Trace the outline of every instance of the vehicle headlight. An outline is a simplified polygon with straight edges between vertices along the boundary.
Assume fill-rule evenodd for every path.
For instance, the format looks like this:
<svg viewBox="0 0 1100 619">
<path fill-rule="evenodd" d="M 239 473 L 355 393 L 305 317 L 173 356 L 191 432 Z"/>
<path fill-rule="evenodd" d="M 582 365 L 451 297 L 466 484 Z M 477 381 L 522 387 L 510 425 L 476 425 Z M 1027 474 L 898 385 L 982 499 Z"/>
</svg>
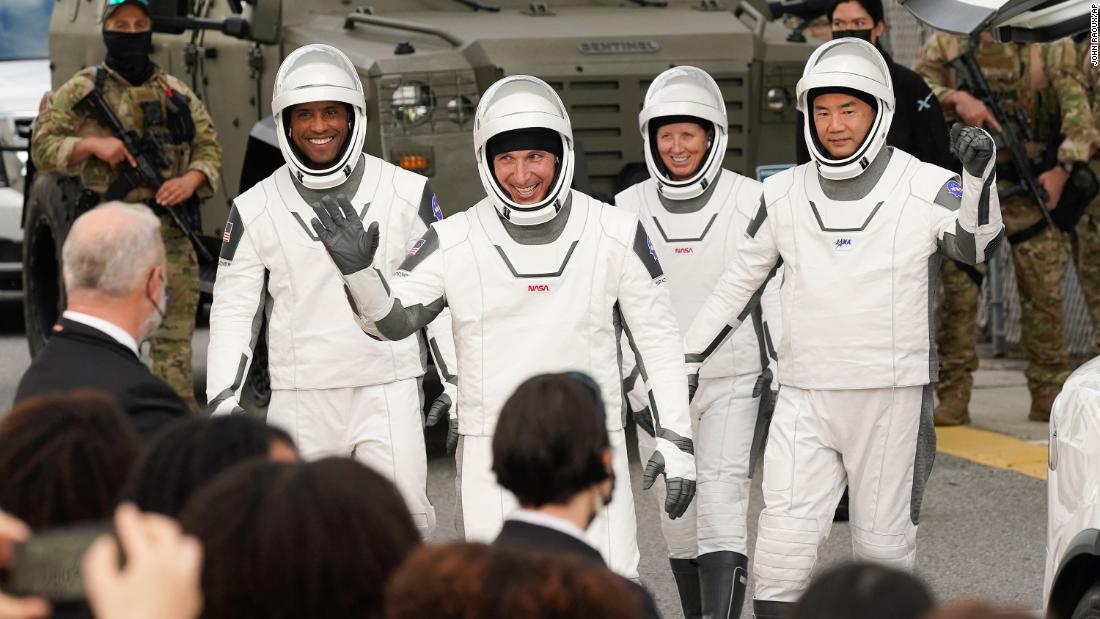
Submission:
<svg viewBox="0 0 1100 619">
<path fill-rule="evenodd" d="M 475 111 L 475 107 L 471 100 L 465 96 L 460 96 L 447 101 L 446 108 L 449 119 L 460 125 L 474 117 Z"/>
<path fill-rule="evenodd" d="M 436 103 L 434 94 L 429 86 L 421 82 L 411 81 L 403 84 L 394 90 L 391 101 L 393 115 L 402 125 L 419 125 L 429 119 Z"/>
<path fill-rule="evenodd" d="M 784 110 L 789 104 L 789 96 L 787 90 L 781 87 L 776 87 L 768 90 L 766 94 L 766 104 L 769 110 L 780 112 Z"/>
</svg>

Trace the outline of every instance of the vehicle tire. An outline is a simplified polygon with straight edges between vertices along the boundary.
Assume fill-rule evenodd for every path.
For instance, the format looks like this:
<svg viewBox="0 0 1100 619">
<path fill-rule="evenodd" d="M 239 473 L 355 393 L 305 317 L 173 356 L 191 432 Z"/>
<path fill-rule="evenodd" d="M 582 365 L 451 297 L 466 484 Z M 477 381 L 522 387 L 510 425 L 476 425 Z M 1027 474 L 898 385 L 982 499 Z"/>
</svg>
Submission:
<svg viewBox="0 0 1100 619">
<path fill-rule="evenodd" d="M 1072 615 L 1072 619 L 1100 619 L 1100 580 L 1092 585 L 1080 599 Z"/>
<path fill-rule="evenodd" d="M 61 249 L 73 221 L 81 189 L 78 181 L 71 177 L 40 173 L 35 176 L 24 209 L 23 271 L 24 309 L 25 330 L 32 358 L 43 348 L 66 303 L 64 288 L 61 278 Z"/>
</svg>

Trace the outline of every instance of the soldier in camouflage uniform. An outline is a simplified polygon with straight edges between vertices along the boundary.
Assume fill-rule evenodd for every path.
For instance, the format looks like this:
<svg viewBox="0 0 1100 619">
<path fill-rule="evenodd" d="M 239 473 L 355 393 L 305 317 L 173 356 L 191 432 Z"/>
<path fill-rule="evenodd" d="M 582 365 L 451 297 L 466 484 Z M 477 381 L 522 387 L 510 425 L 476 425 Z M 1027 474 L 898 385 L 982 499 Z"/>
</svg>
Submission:
<svg viewBox="0 0 1100 619">
<path fill-rule="evenodd" d="M 1054 131 L 1066 135 L 1057 150 L 1058 164 L 1036 178 L 1049 194 L 1048 208 L 1056 205 L 1069 174 L 1064 166 L 1089 159 L 1089 150 L 1097 136 L 1073 42 L 1067 39 L 1041 44 L 996 43 L 984 32 L 975 57 L 995 95 L 1006 109 L 1022 108 L 1030 119 L 1037 142 L 1027 144 L 1029 156 L 1041 156 Z M 1048 227 L 1035 231 L 1043 217 L 1030 196 L 1023 192 L 1005 198 L 1003 192 L 1013 183 L 999 182 L 1002 215 L 1012 250 L 1022 309 L 1022 343 L 1030 363 L 1025 373 L 1031 397 L 1029 420 L 1046 421 L 1049 417 L 1050 407 L 1069 371 L 1061 284 L 1069 252 L 1069 243 L 1059 230 Z M 941 369 L 937 390 L 941 403 L 935 412 L 938 425 L 967 423 L 972 371 L 977 367 L 975 327 L 978 291 L 966 274 L 949 264 L 944 270 L 946 293 L 940 312 L 941 333 L 938 340 Z M 948 63 L 970 45 L 967 39 L 940 33 L 931 37 L 921 49 L 914 69 L 922 75 L 938 98 L 948 116 L 998 132 L 1002 129 L 982 102 L 959 88 L 958 76 Z M 998 179 L 1011 180 L 1015 173 L 999 151 Z"/>
<path fill-rule="evenodd" d="M 104 12 L 104 40 L 108 50 L 101 93 L 124 125 L 143 135 L 151 131 L 163 145 L 172 166 L 161 171 L 166 181 L 157 191 L 147 187 L 132 188 L 123 199 L 128 202 L 154 201 L 162 207 L 179 208 L 194 196 L 209 197 L 218 185 L 221 151 L 209 114 L 196 95 L 181 81 L 160 71 L 148 58 L 151 47 L 151 25 L 146 0 L 108 0 Z M 80 176 L 85 188 L 102 195 L 117 178 L 116 166 L 133 165 L 133 159 L 120 140 L 76 105 L 94 88 L 99 67 L 88 67 L 78 73 L 53 94 L 48 106 L 37 118 L 31 146 L 32 159 L 39 170 L 66 175 Z M 192 384 L 191 343 L 198 300 L 198 264 L 193 246 L 166 214 L 161 214 L 162 230 L 166 251 L 169 302 L 162 326 L 149 341 L 153 372 L 170 384 L 193 410 L 198 411 Z M 177 129 L 188 110 L 194 131 Z M 190 135 L 188 140 L 176 139 L 180 135 Z"/>
<path fill-rule="evenodd" d="M 1089 352 L 1090 356 L 1100 355 L 1100 196 L 1096 197 L 1089 205 L 1077 225 L 1072 240 L 1073 254 L 1078 280 L 1090 314 L 1094 328 L 1093 340 Z M 1087 37 L 1078 43 L 1082 71 L 1089 94 L 1094 126 L 1100 127 L 1100 68 L 1092 65 L 1090 55 L 1090 42 Z M 1096 157 L 1100 144 L 1094 144 L 1090 165 L 1095 174 L 1100 175 L 1100 158 Z"/>
</svg>

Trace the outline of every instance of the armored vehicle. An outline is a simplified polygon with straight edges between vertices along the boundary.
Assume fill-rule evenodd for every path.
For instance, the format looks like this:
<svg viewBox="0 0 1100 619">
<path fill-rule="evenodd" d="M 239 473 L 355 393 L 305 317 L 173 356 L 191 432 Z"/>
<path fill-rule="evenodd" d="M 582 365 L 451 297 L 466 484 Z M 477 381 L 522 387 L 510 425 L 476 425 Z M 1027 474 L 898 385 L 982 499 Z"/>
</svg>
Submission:
<svg viewBox="0 0 1100 619">
<path fill-rule="evenodd" d="M 789 28 L 770 19 L 766 6 L 722 0 L 375 0 L 372 6 L 354 7 L 348 0 L 214 0 L 153 0 L 155 61 L 172 74 L 188 81 L 209 108 L 224 148 L 223 189 L 201 208 L 202 235 L 215 255 L 231 199 L 282 164 L 269 109 L 274 78 L 282 56 L 305 43 L 324 42 L 342 49 L 358 67 L 368 98 L 368 152 L 429 177 L 446 214 L 466 208 L 483 196 L 472 149 L 472 120 L 480 93 L 502 75 L 523 73 L 541 76 L 558 90 L 571 115 L 578 148 L 576 187 L 606 200 L 646 175 L 637 118 L 650 79 L 670 66 L 692 64 L 712 73 L 726 97 L 730 128 L 725 166 L 753 177 L 794 161 L 794 87 L 812 45 L 788 41 Z M 75 214 L 75 181 L 41 174 L 29 186 L 24 205 L 26 322 L 32 353 L 39 349 L 65 300 L 58 284 L 59 247 Z M 105 52 L 100 38 L 102 3 L 97 0 L 56 0 L 50 28 L 51 79 L 56 88 L 82 67 L 100 62 Z M 204 279 L 211 282 L 216 264 L 204 268 Z"/>
</svg>

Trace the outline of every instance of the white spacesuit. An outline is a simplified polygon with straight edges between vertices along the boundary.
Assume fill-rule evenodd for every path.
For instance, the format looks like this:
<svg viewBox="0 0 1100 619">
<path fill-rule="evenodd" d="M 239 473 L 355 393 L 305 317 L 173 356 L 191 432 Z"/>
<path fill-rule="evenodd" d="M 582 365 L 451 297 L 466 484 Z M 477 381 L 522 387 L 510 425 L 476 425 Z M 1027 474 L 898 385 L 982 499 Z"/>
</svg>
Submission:
<svg viewBox="0 0 1100 619">
<path fill-rule="evenodd" d="M 706 71 L 685 65 L 662 72 L 649 87 L 639 119 L 650 177 L 616 195 L 615 205 L 636 214 L 646 230 L 669 282 L 672 302 L 680 327 L 686 330 L 736 251 L 761 197 L 761 183 L 722 168 L 727 141 L 727 119 L 722 92 Z M 758 309 L 754 310 L 754 329 L 741 329 L 711 354 L 701 370 L 699 388 L 691 407 L 696 449 L 697 499 L 682 518 L 672 519 L 662 514 L 662 526 L 685 617 L 738 617 L 747 584 L 747 514 L 751 469 L 750 457 L 762 391 L 770 397 L 770 380 L 775 351 L 769 347 L 779 320 L 778 277 L 768 287 L 763 306 L 770 320 L 764 320 Z M 676 181 L 658 153 L 657 128 L 688 121 L 706 129 L 707 147 L 693 176 Z M 639 425 L 639 453 L 645 460 L 654 450 L 647 394 L 632 369 L 631 347 L 624 345 L 623 356 L 630 404 Z"/>
<path fill-rule="evenodd" d="M 537 78 L 513 75 L 497 82 L 482 96 L 475 117 L 475 153 L 487 197 L 468 210 L 433 224 L 391 280 L 369 265 L 372 233 L 337 209 L 317 209 L 316 229 L 343 273 L 354 312 L 364 330 L 382 339 L 399 339 L 423 325 L 446 307 L 451 311 L 458 362 L 459 470 L 463 521 L 467 540 L 492 541 L 516 500 L 497 484 L 491 470 L 491 441 L 500 407 L 522 381 L 540 373 L 579 370 L 594 377 L 609 411 L 621 410 L 621 387 L 617 357 L 618 315 L 633 334 L 658 413 L 654 415 L 659 445 L 648 466 L 651 475 L 666 474 L 667 510 L 681 514 L 693 498 L 695 473 L 681 343 L 661 271 L 650 250 L 645 233 L 634 216 L 570 189 L 573 167 L 573 137 L 565 108 L 552 88 Z M 494 137 L 514 135 L 534 128 L 560 141 L 560 155 L 544 198 L 534 204 L 516 203 L 498 181 L 487 146 Z M 612 501 L 587 530 L 588 539 L 620 574 L 636 579 L 639 556 L 622 418 L 607 416 L 617 479 Z"/>
<path fill-rule="evenodd" d="M 746 318 L 751 300 L 781 260 L 784 267 L 780 391 L 764 458 L 763 487 L 765 507 L 760 517 L 754 562 L 756 616 L 775 617 L 804 590 L 846 481 L 850 485 L 852 549 L 857 557 L 910 567 L 915 559 L 915 539 L 921 496 L 934 455 L 929 382 L 936 380 L 932 312 L 939 253 L 964 262 L 981 262 L 997 247 L 1003 232 L 995 187 L 993 138 L 978 128 L 952 129 L 952 144 L 965 169 L 961 180 L 951 172 L 919 161 L 899 150 L 883 148 L 895 102 L 888 69 L 881 55 L 866 41 L 847 38 L 828 42 L 813 53 L 797 86 L 798 108 L 807 115 L 806 140 L 814 161 L 766 179 L 764 194 L 737 253 L 684 337 L 689 368 L 697 368 L 717 343 Z M 842 159 L 832 158 L 809 123 L 818 112 L 815 100 L 834 93 L 868 100 L 875 118 L 854 153 Z"/>
<path fill-rule="evenodd" d="M 366 122 L 363 91 L 354 67 L 340 51 L 326 45 L 308 45 L 289 54 L 277 74 L 272 107 L 286 165 L 235 199 L 225 228 L 210 318 L 207 384 L 210 411 L 217 414 L 240 411 L 239 399 L 265 312 L 267 317 L 267 343 L 272 394 L 266 420 L 289 431 L 306 458 L 337 454 L 354 456 L 394 480 L 406 500 L 417 526 L 425 536 L 434 528 L 435 512 L 426 495 L 426 457 L 421 420 L 420 377 L 424 374 L 426 357 L 421 338 L 415 335 L 392 342 L 380 342 L 365 335 L 347 311 L 342 279 L 308 222 L 314 217 L 310 204 L 325 195 L 340 195 L 354 204 L 360 217 L 381 224 L 381 243 L 375 265 L 390 275 L 405 256 L 407 245 L 443 215 L 425 178 L 362 153 Z M 298 103 L 335 100 L 352 106 L 346 143 L 329 169 L 308 167 L 287 135 L 289 128 L 284 117 Z M 441 375 L 449 378 L 443 398 L 455 398 L 453 343 L 446 315 L 429 326 L 430 343 Z"/>
</svg>

